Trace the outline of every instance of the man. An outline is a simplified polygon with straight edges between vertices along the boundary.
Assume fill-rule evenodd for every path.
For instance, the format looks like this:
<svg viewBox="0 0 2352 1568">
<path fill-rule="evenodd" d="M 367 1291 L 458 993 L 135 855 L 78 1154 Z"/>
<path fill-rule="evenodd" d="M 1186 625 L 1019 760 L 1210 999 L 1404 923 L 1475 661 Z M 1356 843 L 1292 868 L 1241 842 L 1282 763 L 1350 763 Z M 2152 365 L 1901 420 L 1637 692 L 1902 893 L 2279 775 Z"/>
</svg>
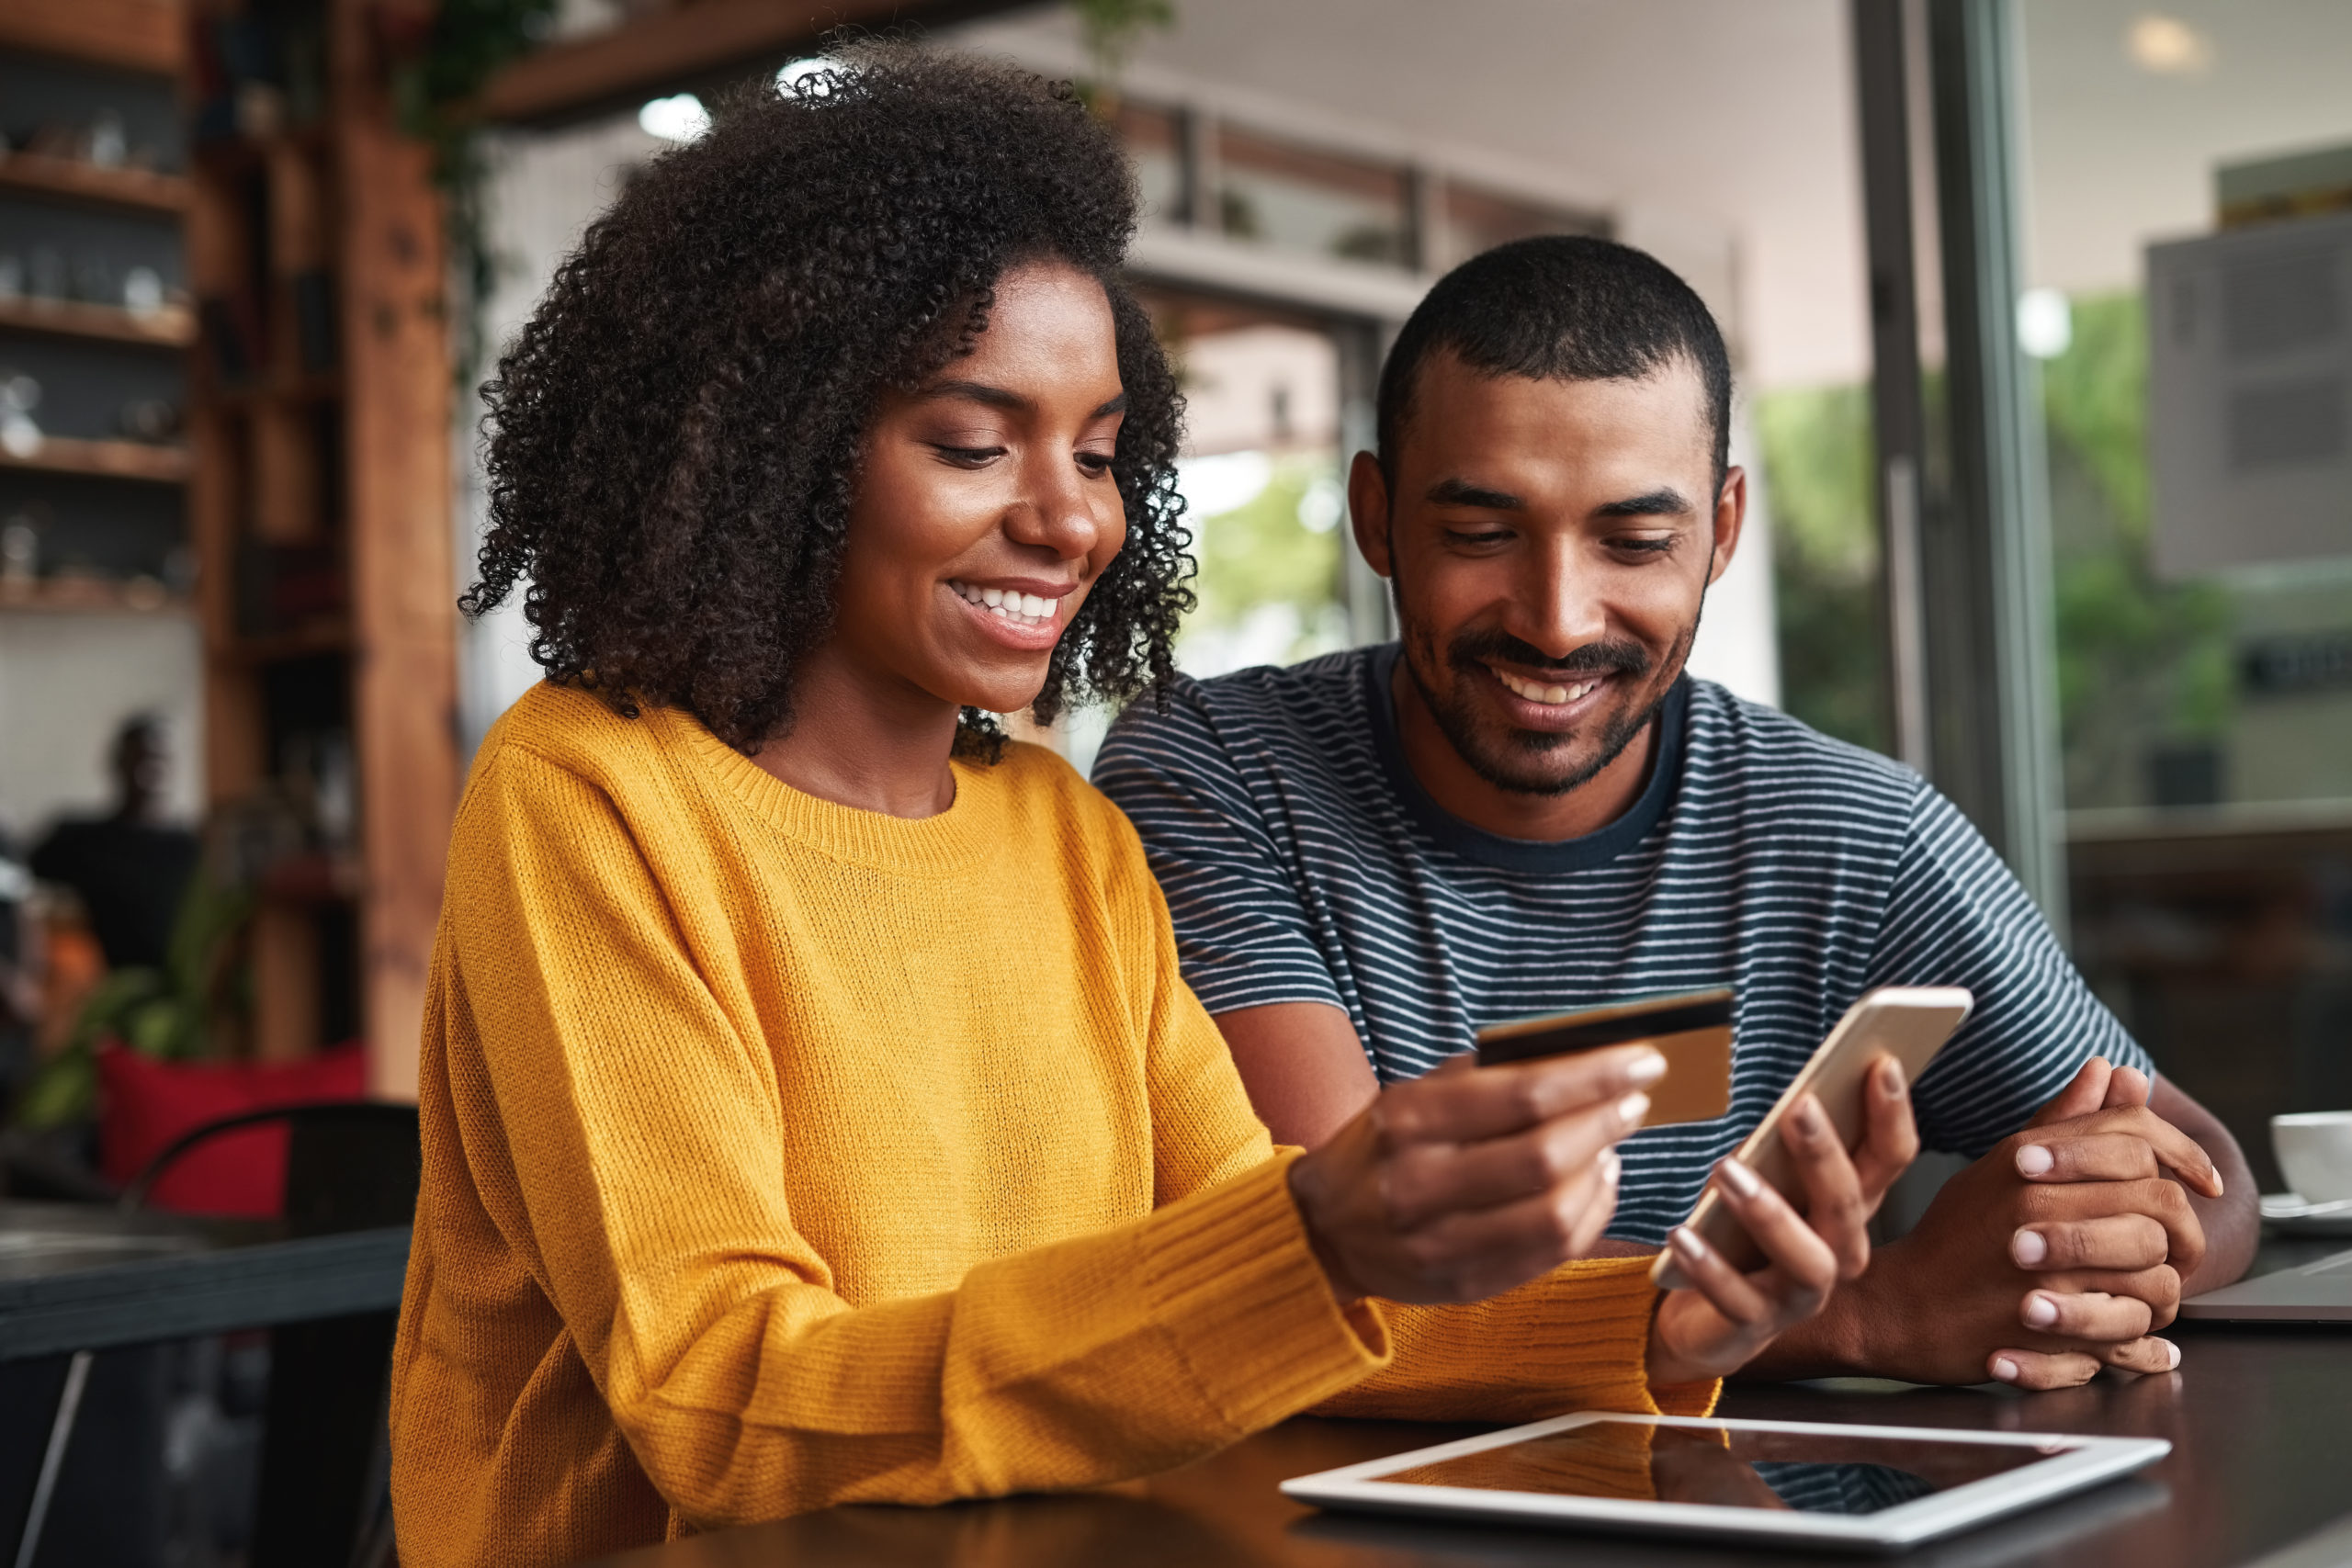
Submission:
<svg viewBox="0 0 2352 1568">
<path fill-rule="evenodd" d="M 1349 489 L 1357 547 L 1394 586 L 1402 643 L 1177 686 L 1165 708 L 1137 703 L 1112 731 L 1094 775 L 1138 828 L 1173 910 L 1187 977 L 1220 1022 L 1259 1109 L 1280 1139 L 1314 1145 L 1379 1092 L 1466 1049 L 1486 1022 L 1653 993 L 1731 984 L 1737 991 L 1733 1111 L 1719 1122 L 1645 1131 L 1625 1145 L 1616 1244 L 1657 1247 L 1850 1002 L 1878 984 L 1966 985 L 1978 1010 L 1916 1088 L 1922 1138 L 1975 1161 L 1811 1328 L 1785 1338 L 1757 1370 L 1769 1376 L 1869 1371 L 1930 1382 L 2081 1382 L 2103 1365 L 2163 1371 L 2179 1356 L 2149 1331 L 2169 1322 L 2179 1296 L 2236 1277 L 2255 1244 L 2254 1182 L 2226 1130 L 2167 1082 L 2076 976 L 2022 890 L 1956 809 L 1911 772 L 1682 674 L 1707 587 L 1730 563 L 1745 516 L 1746 477 L 1726 462 L 1731 378 L 1720 333 L 1695 294 L 1651 257 L 1605 241 L 1549 237 L 1489 251 L 1440 281 L 1403 330 L 1382 374 L 1377 453 L 1356 456 Z"/>
<path fill-rule="evenodd" d="M 200 856 L 197 834 L 164 821 L 164 794 L 171 761 L 163 723 L 152 716 L 139 715 L 123 721 L 107 754 L 116 794 L 115 807 L 105 816 L 61 820 L 34 852 L 28 866 L 35 879 L 67 886 L 81 897 L 108 968 L 163 967 L 167 961 L 170 933 Z"/>
</svg>

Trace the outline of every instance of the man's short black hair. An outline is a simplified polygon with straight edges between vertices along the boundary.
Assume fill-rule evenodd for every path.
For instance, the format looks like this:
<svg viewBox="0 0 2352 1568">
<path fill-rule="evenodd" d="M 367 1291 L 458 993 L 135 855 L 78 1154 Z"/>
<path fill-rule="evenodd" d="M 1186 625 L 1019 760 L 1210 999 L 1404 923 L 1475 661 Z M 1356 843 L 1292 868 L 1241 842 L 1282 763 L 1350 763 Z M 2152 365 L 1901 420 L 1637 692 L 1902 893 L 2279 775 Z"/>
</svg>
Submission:
<svg viewBox="0 0 2352 1568">
<path fill-rule="evenodd" d="M 1474 371 L 1538 379 L 1641 379 L 1680 359 L 1699 371 L 1713 433 L 1715 485 L 1719 492 L 1728 467 L 1731 375 L 1723 336 L 1702 300 L 1680 277 L 1645 252 L 1591 236 L 1544 236 L 1506 243 L 1464 262 L 1437 282 L 1411 314 L 1386 357 L 1378 389 L 1376 456 L 1393 490 L 1402 430 L 1411 415 L 1419 367 L 1433 352 L 1452 350 Z"/>
</svg>

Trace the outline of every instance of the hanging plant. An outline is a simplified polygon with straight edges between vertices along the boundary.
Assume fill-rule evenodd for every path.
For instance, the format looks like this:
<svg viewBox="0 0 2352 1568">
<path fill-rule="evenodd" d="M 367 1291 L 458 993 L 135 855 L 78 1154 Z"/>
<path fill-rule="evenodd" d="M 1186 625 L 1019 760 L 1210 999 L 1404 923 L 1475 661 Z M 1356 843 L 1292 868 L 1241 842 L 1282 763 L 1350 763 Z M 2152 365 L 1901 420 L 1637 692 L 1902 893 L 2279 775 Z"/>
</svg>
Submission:
<svg viewBox="0 0 2352 1568">
<path fill-rule="evenodd" d="M 452 316 L 452 362 L 461 394 L 469 391 L 484 351 L 481 312 L 496 279 L 496 259 L 488 248 L 481 197 L 488 172 L 471 105 L 492 74 L 547 39 L 553 28 L 558 0 L 440 0 L 419 40 L 408 49 L 393 49 L 392 93 L 401 129 L 432 149 L 434 179 L 445 195 L 448 243 L 457 280 L 467 298 Z"/>
<path fill-rule="evenodd" d="M 1107 119 L 1116 117 L 1120 81 L 1135 50 L 1147 32 L 1171 29 L 1177 18 L 1173 0 L 1069 0 L 1079 22 L 1081 39 L 1090 62 L 1090 75 L 1077 85 L 1083 98 L 1095 112 Z"/>
</svg>

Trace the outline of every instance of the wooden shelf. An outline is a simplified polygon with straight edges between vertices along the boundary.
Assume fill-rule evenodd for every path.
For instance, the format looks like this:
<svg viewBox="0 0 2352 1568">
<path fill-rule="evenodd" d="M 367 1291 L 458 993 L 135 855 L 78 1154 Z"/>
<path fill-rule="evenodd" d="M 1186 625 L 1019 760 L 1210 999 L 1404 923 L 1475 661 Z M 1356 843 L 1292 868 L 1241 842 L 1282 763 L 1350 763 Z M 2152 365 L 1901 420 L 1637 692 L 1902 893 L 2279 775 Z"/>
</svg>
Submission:
<svg viewBox="0 0 2352 1568">
<path fill-rule="evenodd" d="M 159 75 L 175 75 L 186 64 L 188 24 L 186 7 L 170 0 L 7 0 L 0 6 L 0 49 L 20 50 Z"/>
<path fill-rule="evenodd" d="M 246 668 L 322 654 L 347 652 L 353 643 L 348 625 L 334 623 L 318 625 L 291 631 L 257 637 L 241 636 L 216 647 L 215 657 L 223 664 Z"/>
<path fill-rule="evenodd" d="M 53 615 L 128 613 L 178 615 L 193 613 L 192 602 L 186 596 L 174 594 L 162 583 L 151 579 L 127 581 L 92 577 L 63 577 L 25 581 L 0 580 L 0 614 L 14 613 Z"/>
<path fill-rule="evenodd" d="M 242 411 L 270 403 L 328 403 L 345 395 L 341 377 L 334 371 L 300 376 L 286 376 L 255 382 L 217 385 L 209 394 L 223 407 Z"/>
<path fill-rule="evenodd" d="M 0 328 L 178 349 L 191 347 L 198 338 L 195 312 L 182 306 L 167 306 L 153 312 L 135 312 L 123 308 L 79 301 L 18 298 L 0 299 Z"/>
<path fill-rule="evenodd" d="M 102 166 L 81 160 L 28 152 L 0 153 L 0 191 L 16 191 L 111 207 L 132 209 L 176 216 L 187 210 L 192 198 L 191 182 L 185 178 L 141 169 Z"/>
<path fill-rule="evenodd" d="M 109 440 L 88 440 L 46 436 L 31 454 L 20 457 L 0 447 L 0 468 L 6 468 L 168 483 L 185 482 L 192 468 L 191 457 L 187 447 Z"/>
</svg>

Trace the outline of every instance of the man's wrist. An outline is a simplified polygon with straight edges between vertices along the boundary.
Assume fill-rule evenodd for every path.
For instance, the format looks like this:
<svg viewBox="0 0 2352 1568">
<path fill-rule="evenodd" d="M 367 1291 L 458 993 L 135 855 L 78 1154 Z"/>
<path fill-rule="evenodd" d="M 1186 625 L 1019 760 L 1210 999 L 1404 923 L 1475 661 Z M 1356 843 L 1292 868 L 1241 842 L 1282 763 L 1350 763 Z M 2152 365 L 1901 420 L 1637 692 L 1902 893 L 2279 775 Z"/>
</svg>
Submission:
<svg viewBox="0 0 2352 1568">
<path fill-rule="evenodd" d="M 1875 1248 L 1870 1268 L 1860 1279 L 1838 1284 L 1820 1313 L 1783 1332 L 1734 1376 L 1758 1381 L 1781 1381 L 1815 1377 L 1869 1374 L 1873 1366 L 1871 1328 L 1874 1314 L 1871 1305 L 1872 1280 L 1880 1279 L 1889 1247 Z"/>
</svg>

